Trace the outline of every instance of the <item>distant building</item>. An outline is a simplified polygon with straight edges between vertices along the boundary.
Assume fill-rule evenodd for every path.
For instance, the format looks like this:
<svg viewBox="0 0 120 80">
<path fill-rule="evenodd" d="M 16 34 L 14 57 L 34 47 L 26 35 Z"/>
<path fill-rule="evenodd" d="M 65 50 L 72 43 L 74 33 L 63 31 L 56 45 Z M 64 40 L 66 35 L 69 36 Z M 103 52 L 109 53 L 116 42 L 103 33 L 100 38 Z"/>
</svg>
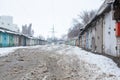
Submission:
<svg viewBox="0 0 120 80">
<path fill-rule="evenodd" d="M 0 16 L 0 28 L 5 29 L 16 32 L 19 32 L 19 29 L 16 24 L 13 24 L 13 17 L 11 16 Z"/>
<path fill-rule="evenodd" d="M 22 26 L 22 33 L 28 36 L 32 37 L 34 33 L 34 31 L 32 29 L 32 24 L 29 24 L 29 26 L 25 25 Z"/>
<path fill-rule="evenodd" d="M 22 28 L 22 32 L 23 34 L 27 34 L 27 25 L 23 25 Z"/>
<path fill-rule="evenodd" d="M 29 24 L 28 29 L 28 35 L 31 36 L 32 36 L 32 28 L 31 30 L 32 24 Z"/>
</svg>

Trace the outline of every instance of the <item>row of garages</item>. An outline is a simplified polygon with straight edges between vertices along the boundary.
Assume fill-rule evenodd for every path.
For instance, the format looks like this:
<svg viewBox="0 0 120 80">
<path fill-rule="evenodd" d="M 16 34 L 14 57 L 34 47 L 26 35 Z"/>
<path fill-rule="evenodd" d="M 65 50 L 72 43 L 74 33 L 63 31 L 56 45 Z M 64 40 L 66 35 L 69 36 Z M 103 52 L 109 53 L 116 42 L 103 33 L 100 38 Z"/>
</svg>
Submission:
<svg viewBox="0 0 120 80">
<path fill-rule="evenodd" d="M 43 40 L 37 38 L 29 37 L 25 35 L 18 33 L 5 30 L 1 29 L 0 30 L 0 47 L 5 47 L 18 46 L 29 46 L 38 45 L 42 45 L 46 43 L 46 42 L 47 41 Z"/>
<path fill-rule="evenodd" d="M 109 2 L 109 0 L 106 0 L 100 8 L 94 18 L 87 24 L 86 25 L 82 31 L 80 32 L 78 40 L 76 40 L 77 44 L 79 44 L 80 47 L 91 51 L 100 53 L 107 54 L 114 56 L 120 56 L 120 33 L 119 35 L 120 31 L 120 27 L 119 23 L 120 25 L 119 19 L 120 21 L 120 14 L 119 16 L 120 12 L 119 13 L 120 6 L 120 1 L 118 0 L 112 0 L 114 1 L 110 3 L 112 4 L 108 4 Z M 117 8 L 118 6 L 119 8 Z M 116 25 L 117 23 L 117 27 Z"/>
<path fill-rule="evenodd" d="M 74 37 L 76 38 L 72 38 L 70 39 L 65 41 L 65 44 L 68 45 L 75 46 L 79 46 L 79 41 L 78 37 Z"/>
<path fill-rule="evenodd" d="M 87 50 L 91 50 L 90 51 L 99 53 L 106 54 L 114 56 L 120 57 L 120 0 L 105 0 L 105 1 L 98 11 L 96 15 L 84 26 L 83 30 L 81 30 L 79 35 L 78 38 L 74 38 L 66 41 L 66 44 L 71 45 L 79 46 L 80 47 Z"/>
</svg>

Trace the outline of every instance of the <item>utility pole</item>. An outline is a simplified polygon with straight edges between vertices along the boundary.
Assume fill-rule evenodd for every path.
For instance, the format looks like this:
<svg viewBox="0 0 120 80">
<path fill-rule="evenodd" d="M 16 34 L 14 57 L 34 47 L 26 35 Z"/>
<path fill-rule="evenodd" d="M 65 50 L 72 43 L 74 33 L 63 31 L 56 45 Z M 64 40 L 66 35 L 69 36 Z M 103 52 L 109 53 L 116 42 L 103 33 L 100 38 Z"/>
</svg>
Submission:
<svg viewBox="0 0 120 80">
<path fill-rule="evenodd" d="M 53 24 L 52 33 L 52 37 L 54 43 L 55 40 L 55 33 L 54 26 Z"/>
</svg>

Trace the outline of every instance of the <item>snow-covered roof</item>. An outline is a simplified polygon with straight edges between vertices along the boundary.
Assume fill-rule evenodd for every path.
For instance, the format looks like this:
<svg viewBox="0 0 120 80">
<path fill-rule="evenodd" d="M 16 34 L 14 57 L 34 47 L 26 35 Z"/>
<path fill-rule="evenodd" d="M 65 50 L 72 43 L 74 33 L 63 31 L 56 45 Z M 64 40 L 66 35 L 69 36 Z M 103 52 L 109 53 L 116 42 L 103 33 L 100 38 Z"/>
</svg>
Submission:
<svg viewBox="0 0 120 80">
<path fill-rule="evenodd" d="M 0 30 L 2 32 L 4 32 L 12 34 L 16 34 L 16 35 L 20 34 L 20 33 L 7 30 L 1 29 Z"/>
<path fill-rule="evenodd" d="M 5 30 L 1 29 L 0 30 L 1 32 L 5 32 Z"/>
<path fill-rule="evenodd" d="M 116 0 L 105 0 L 104 2 L 99 9 L 97 13 L 97 15 L 99 15 L 103 13 L 103 12 L 108 6 L 109 5 L 115 1 Z"/>
<path fill-rule="evenodd" d="M 23 36 L 30 39 L 38 39 L 38 38 L 25 35 L 25 34 L 17 32 L 15 32 L 8 30 L 0 28 L 0 32 L 6 33 L 5 32 L 10 34 L 19 35 Z M 41 38 L 41 40 L 42 40 L 42 39 Z"/>
</svg>

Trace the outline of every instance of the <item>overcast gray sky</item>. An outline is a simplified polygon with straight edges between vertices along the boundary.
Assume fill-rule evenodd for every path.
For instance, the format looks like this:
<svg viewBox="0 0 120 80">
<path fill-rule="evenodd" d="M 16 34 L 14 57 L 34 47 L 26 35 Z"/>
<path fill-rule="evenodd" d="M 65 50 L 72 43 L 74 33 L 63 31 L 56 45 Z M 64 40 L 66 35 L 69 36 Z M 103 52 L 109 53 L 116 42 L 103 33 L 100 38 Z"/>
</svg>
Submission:
<svg viewBox="0 0 120 80">
<path fill-rule="evenodd" d="M 67 33 L 69 27 L 70 28 L 72 24 L 72 19 L 77 17 L 78 13 L 79 15 L 81 11 L 86 10 L 91 10 L 98 9 L 104 0 L 0 0 L 0 16 L 3 15 L 13 16 L 14 20 L 14 23 L 18 25 L 20 29 L 22 26 L 22 24 L 27 24 L 31 23 L 33 24 L 32 28 L 33 27 L 35 34 L 35 36 L 42 35 L 45 37 L 51 36 L 51 32 L 50 32 L 53 25 L 54 23 L 56 34 L 54 34 L 58 37 L 59 37 L 64 34 Z"/>
</svg>

